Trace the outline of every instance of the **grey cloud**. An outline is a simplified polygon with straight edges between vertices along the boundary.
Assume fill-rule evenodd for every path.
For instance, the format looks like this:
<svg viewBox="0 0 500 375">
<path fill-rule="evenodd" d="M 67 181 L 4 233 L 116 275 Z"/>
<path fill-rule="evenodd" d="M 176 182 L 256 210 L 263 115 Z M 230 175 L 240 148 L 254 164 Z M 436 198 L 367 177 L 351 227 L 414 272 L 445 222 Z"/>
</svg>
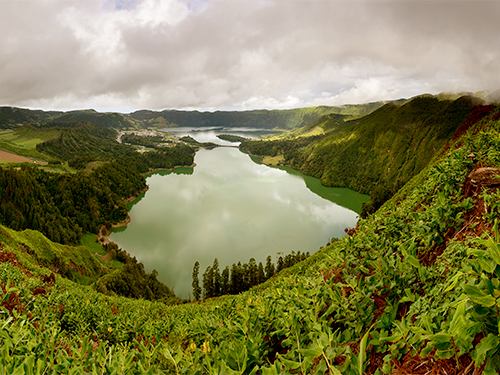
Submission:
<svg viewBox="0 0 500 375">
<path fill-rule="evenodd" d="M 39 107 L 85 107 L 91 105 L 98 108 L 160 108 L 239 109 L 254 107 L 279 107 L 345 103 L 353 100 L 362 101 L 391 99 L 430 91 L 495 89 L 499 87 L 500 28 L 497 24 L 500 3 L 492 1 L 360 1 L 277 0 L 273 1 L 219 0 L 191 1 L 172 0 L 112 1 L 88 0 L 84 2 L 64 0 L 28 1 L 9 0 L 0 2 L 0 11 L 8 16 L 0 28 L 0 100 L 2 104 Z"/>
</svg>

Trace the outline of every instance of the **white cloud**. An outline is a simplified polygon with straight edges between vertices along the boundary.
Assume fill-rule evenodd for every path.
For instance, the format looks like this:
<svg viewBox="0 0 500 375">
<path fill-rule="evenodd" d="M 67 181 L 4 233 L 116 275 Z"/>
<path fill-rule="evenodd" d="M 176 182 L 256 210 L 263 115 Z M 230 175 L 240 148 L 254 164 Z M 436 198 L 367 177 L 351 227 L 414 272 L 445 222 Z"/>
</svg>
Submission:
<svg viewBox="0 0 500 375">
<path fill-rule="evenodd" d="M 211 109 L 286 108 L 311 105 L 340 104 L 405 97 L 427 92 L 497 89 L 500 85 L 499 25 L 500 2 L 436 1 L 346 1 L 238 0 L 58 0 L 34 1 L 2 0 L 0 4 L 3 21 L 0 25 L 0 104 L 55 108 L 92 106 L 98 108 L 188 108 Z"/>
</svg>

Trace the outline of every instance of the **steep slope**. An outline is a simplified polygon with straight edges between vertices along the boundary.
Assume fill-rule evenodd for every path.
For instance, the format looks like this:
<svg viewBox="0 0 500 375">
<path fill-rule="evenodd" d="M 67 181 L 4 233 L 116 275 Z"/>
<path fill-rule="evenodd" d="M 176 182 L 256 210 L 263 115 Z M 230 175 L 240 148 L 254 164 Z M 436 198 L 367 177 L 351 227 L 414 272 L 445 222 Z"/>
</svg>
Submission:
<svg viewBox="0 0 500 375">
<path fill-rule="evenodd" d="M 432 157 L 453 135 L 457 129 L 469 116 L 475 106 L 481 103 L 478 98 L 464 97 L 453 101 L 440 99 L 430 96 L 419 96 L 401 105 L 390 103 L 363 118 L 342 124 L 336 119 L 325 119 L 317 124 L 324 133 L 306 138 L 269 141 L 248 141 L 241 144 L 241 148 L 255 155 L 282 155 L 284 163 L 304 173 L 321 179 L 323 185 L 346 187 L 370 195 L 370 202 L 365 206 L 364 214 L 373 212 L 411 178 L 424 168 Z"/>
<path fill-rule="evenodd" d="M 0 316 L 0 369 L 7 374 L 32 369 L 42 372 L 144 373 L 229 374 L 404 374 L 427 373 L 467 374 L 474 373 L 495 374 L 500 365 L 500 351 L 498 301 L 500 294 L 500 238 L 497 222 L 500 211 L 498 181 L 500 174 L 500 110 L 497 106 L 481 120 L 468 126 L 433 162 L 407 184 L 374 215 L 360 221 L 355 233 L 337 241 L 262 285 L 238 296 L 224 297 L 184 306 L 168 307 L 163 304 L 105 296 L 56 276 L 52 281 L 48 271 L 30 263 L 14 243 L 5 241 L 0 252 L 0 279 L 3 312 Z"/>
</svg>

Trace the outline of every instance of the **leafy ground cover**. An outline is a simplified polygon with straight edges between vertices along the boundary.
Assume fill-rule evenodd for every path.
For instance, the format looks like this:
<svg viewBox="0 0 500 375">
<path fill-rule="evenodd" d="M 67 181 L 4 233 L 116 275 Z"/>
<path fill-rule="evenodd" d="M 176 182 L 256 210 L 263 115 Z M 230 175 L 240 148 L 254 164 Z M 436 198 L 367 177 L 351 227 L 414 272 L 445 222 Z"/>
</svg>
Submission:
<svg viewBox="0 0 500 375">
<path fill-rule="evenodd" d="M 50 374 L 54 373 L 189 374 L 467 374 L 474 373 L 495 374 L 500 366 L 499 310 L 500 300 L 500 253 L 498 219 L 499 214 L 500 136 L 499 108 L 494 108 L 488 115 L 472 125 L 426 168 L 406 185 L 373 215 L 359 221 L 357 228 L 308 258 L 245 293 L 176 306 L 100 294 L 90 287 L 74 283 L 30 261 L 20 248 L 18 234 L 0 234 L 0 343 L 0 370 L 4 373 Z"/>
</svg>

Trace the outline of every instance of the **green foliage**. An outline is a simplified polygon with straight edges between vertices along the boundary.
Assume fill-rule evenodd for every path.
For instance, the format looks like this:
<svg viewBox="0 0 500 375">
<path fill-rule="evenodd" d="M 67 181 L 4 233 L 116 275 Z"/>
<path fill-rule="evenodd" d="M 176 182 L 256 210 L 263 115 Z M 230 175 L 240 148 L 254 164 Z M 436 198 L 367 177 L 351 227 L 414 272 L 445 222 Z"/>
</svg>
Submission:
<svg viewBox="0 0 500 375">
<path fill-rule="evenodd" d="M 197 149 L 204 148 L 211 149 L 217 147 L 218 147 L 218 145 L 212 142 L 199 142 L 190 136 L 185 136 L 179 139 L 181 140 L 181 141 L 188 145 Z"/>
</svg>

